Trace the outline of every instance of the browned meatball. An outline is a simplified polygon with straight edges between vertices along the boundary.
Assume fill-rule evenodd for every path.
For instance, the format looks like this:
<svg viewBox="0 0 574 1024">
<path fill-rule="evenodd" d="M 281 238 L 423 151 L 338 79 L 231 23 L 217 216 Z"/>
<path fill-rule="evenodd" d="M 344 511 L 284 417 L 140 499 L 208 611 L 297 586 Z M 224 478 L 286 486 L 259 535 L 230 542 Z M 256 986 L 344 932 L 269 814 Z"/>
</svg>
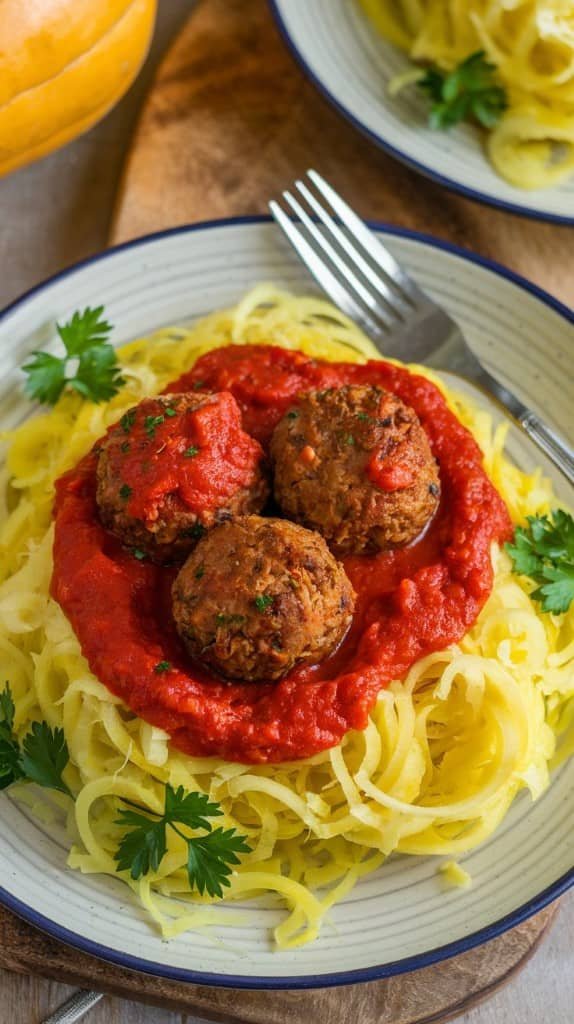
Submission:
<svg viewBox="0 0 574 1024">
<path fill-rule="evenodd" d="M 269 495 L 264 455 L 259 443 L 242 430 L 240 409 L 230 392 L 178 394 L 145 399 L 127 413 L 110 430 L 100 447 L 97 469 L 97 501 L 102 523 L 125 544 L 159 563 L 171 562 L 186 556 L 206 530 L 235 515 L 260 511 Z"/>
<path fill-rule="evenodd" d="M 317 663 L 337 647 L 350 625 L 354 604 L 354 592 L 342 566 L 337 562 L 320 536 L 288 521 L 249 516 L 236 519 L 217 528 L 200 541 L 178 574 L 173 587 L 173 612 L 177 628 L 190 654 L 222 676 L 247 682 L 277 680 L 298 663 Z"/>
<path fill-rule="evenodd" d="M 271 455 L 275 473 L 275 498 L 285 515 L 321 533 L 336 553 L 362 552 L 385 549 L 407 544 L 419 535 L 437 508 L 440 494 L 438 467 L 432 455 L 426 435 L 414 411 L 394 395 L 375 386 L 345 386 L 340 388 L 306 394 L 279 422 L 272 437 Z"/>
</svg>

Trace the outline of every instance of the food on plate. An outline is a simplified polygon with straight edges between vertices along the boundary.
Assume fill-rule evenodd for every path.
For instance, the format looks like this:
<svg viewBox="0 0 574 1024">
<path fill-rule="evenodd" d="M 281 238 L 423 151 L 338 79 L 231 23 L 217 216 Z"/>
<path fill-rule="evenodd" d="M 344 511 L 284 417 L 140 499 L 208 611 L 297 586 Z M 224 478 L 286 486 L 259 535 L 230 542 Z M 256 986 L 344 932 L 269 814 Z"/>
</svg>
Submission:
<svg viewBox="0 0 574 1024">
<path fill-rule="evenodd" d="M 488 128 L 487 152 L 497 172 L 514 186 L 529 189 L 547 188 L 568 179 L 574 170 L 574 8 L 570 0 L 515 0 L 509 5 L 496 0 L 424 0 L 414 6 L 405 0 L 358 0 L 361 6 L 383 37 L 407 52 L 414 61 L 432 65 L 426 88 L 434 102 L 435 124 L 444 126 L 470 113 Z M 399 75 L 396 84 L 415 80 L 415 75 Z M 488 64 L 497 70 L 495 77 L 489 72 Z M 501 85 L 505 94 L 504 103 L 500 95 Z"/>
<path fill-rule="evenodd" d="M 404 84 L 413 81 L 428 97 L 431 104 L 429 115 L 429 125 L 436 129 L 447 129 L 460 122 L 467 120 L 474 121 L 486 129 L 493 129 L 508 106 L 508 98 L 497 77 L 495 65 L 486 60 L 484 51 L 478 51 L 465 59 L 452 70 L 444 72 L 433 66 L 424 71 L 407 72 L 403 80 Z M 390 87 L 391 94 L 396 94 L 401 89 L 401 75 Z"/>
<path fill-rule="evenodd" d="M 199 543 L 178 574 L 173 587 L 173 609 L 176 626 L 191 656 L 224 677 L 251 682 L 278 680 L 296 665 L 320 662 L 339 645 L 351 623 L 355 595 L 342 566 L 337 562 L 320 535 L 285 520 L 245 515 L 219 527 Z"/>
<path fill-rule="evenodd" d="M 242 430 L 240 409 L 228 391 L 212 395 L 197 391 L 189 394 L 177 394 L 147 398 L 125 413 L 100 444 L 97 459 L 97 504 L 102 524 L 127 546 L 159 562 L 182 560 L 208 529 L 234 516 L 258 512 L 263 508 L 269 493 L 263 451 L 258 443 Z"/>
<path fill-rule="evenodd" d="M 383 550 L 408 544 L 419 536 L 437 510 L 440 494 L 439 472 L 426 435 L 414 410 L 390 392 L 374 385 L 344 385 L 304 394 L 279 422 L 273 434 L 270 451 L 273 464 L 275 498 L 285 515 L 322 534 L 337 554 Z"/>
<path fill-rule="evenodd" d="M 134 881 L 149 873 L 152 866 L 159 867 L 167 851 L 167 830 L 173 829 L 187 847 L 187 875 L 190 889 L 222 898 L 224 886 L 228 886 L 233 865 L 240 863 L 238 854 L 251 852 L 243 837 L 234 829 L 213 829 L 210 819 L 221 816 L 223 812 L 218 804 L 209 800 L 207 794 L 187 793 L 181 785 L 175 790 L 168 784 L 165 788 L 163 814 L 159 812 L 141 813 L 144 808 L 134 810 L 133 806 L 120 808 L 117 823 L 127 827 L 114 855 L 119 870 L 127 872 Z M 63 776 L 68 772 L 69 752 L 64 732 L 61 728 L 52 729 L 46 722 L 34 722 L 29 732 L 20 740 L 14 729 L 16 707 L 8 684 L 0 694 L 0 768 L 0 789 L 4 789 L 16 782 L 23 784 L 32 783 L 75 799 Z M 194 831 L 182 833 L 181 826 Z"/>
<path fill-rule="evenodd" d="M 363 729 L 381 688 L 404 674 L 416 660 L 463 637 L 493 588 L 492 544 L 510 539 L 512 528 L 507 509 L 484 470 L 481 450 L 451 410 L 435 384 L 406 368 L 377 359 L 362 364 L 317 359 L 298 351 L 283 351 L 271 345 L 223 346 L 198 358 L 190 370 L 168 386 L 168 393 L 220 390 L 222 378 L 242 410 L 244 426 L 259 438 L 271 432 L 285 410 L 292 408 L 295 398 L 309 390 L 370 385 L 391 392 L 418 416 L 440 470 L 441 485 L 448 498 L 429 529 L 414 545 L 358 556 L 344 565 L 358 599 L 352 627 L 337 656 L 315 666 L 301 663 L 275 685 L 262 691 L 259 682 L 223 683 L 185 656 L 171 627 L 168 573 L 156 571 L 138 552 L 110 544 L 94 505 L 100 443 L 56 482 L 52 593 L 69 619 L 93 673 L 137 714 L 170 734 L 173 743 L 191 755 L 214 755 L 246 763 L 269 763 L 310 756 L 338 743 L 350 728 Z M 384 474 L 386 461 L 375 460 L 376 473 Z M 397 473 L 390 450 L 388 474 Z"/>
<path fill-rule="evenodd" d="M 457 859 L 492 835 L 520 790 L 538 797 L 549 784 L 549 772 L 573 751 L 573 698 L 572 517 L 562 509 L 541 471 L 522 472 L 504 456 L 505 423 L 495 426 L 489 414 L 423 367 L 406 367 L 382 360 L 362 332 L 329 303 L 258 286 L 234 308 L 217 312 L 190 328 L 168 328 L 117 351 L 123 386 L 98 405 L 66 385 L 52 410 L 22 423 L 9 439 L 0 510 L 0 646 L 7 689 L 0 696 L 0 784 L 44 813 L 44 804 L 23 787 L 27 780 L 53 788 L 69 813 L 72 869 L 123 878 L 165 938 L 208 924 L 230 923 L 227 902 L 271 893 L 288 911 L 273 930 L 278 949 L 293 948 L 316 938 L 328 909 L 394 853 Z M 381 389 L 415 412 L 439 470 L 441 500 L 424 534 L 397 548 L 341 556 L 344 571 L 356 595 L 350 627 L 337 648 L 316 663 L 298 663 L 278 680 L 225 680 L 189 654 L 178 633 L 170 596 L 179 567 L 156 563 L 109 533 L 100 522 L 96 498 L 98 449 L 124 416 L 151 396 L 198 395 L 229 392 L 241 411 L 243 429 L 268 452 L 276 425 L 310 393 L 335 388 Z M 236 530 L 234 520 L 210 530 L 189 555 L 193 567 L 206 544 L 217 568 L 218 537 Z M 272 608 L 266 582 L 248 611 L 266 618 Z M 191 586 L 209 582 L 198 563 Z M 301 529 L 281 519 L 281 534 Z M 236 589 L 249 600 L 242 577 Z"/>
</svg>

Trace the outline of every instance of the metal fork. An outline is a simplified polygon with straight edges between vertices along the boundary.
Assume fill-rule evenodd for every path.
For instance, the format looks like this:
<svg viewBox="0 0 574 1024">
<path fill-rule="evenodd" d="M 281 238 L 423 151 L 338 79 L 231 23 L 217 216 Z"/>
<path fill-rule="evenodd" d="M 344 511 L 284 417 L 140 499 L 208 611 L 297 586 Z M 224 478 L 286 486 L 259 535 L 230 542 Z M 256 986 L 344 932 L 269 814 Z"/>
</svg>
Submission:
<svg viewBox="0 0 574 1024">
<path fill-rule="evenodd" d="M 415 283 L 376 236 L 327 182 L 316 171 L 308 170 L 306 181 L 297 180 L 294 186 L 298 196 L 286 190 L 283 195 L 287 211 L 275 201 L 268 203 L 271 213 L 313 276 L 337 306 L 360 326 L 385 356 L 422 364 L 466 378 L 494 398 L 539 447 L 570 482 L 574 484 L 574 451 L 561 437 L 484 368 L 467 343 L 458 324 Z"/>
</svg>

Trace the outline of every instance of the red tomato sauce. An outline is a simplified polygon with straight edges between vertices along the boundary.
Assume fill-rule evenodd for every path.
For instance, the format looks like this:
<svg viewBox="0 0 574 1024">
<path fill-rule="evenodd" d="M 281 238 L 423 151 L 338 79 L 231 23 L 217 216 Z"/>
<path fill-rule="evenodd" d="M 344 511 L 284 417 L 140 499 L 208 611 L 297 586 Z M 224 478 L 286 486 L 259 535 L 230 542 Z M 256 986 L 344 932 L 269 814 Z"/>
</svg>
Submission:
<svg viewBox="0 0 574 1024">
<path fill-rule="evenodd" d="M 123 481 L 129 495 L 124 506 L 127 513 L 148 523 L 157 519 L 158 507 L 168 500 L 175 505 L 198 515 L 220 508 L 239 489 L 248 487 L 253 480 L 263 456 L 261 446 L 242 429 L 242 418 L 238 405 L 230 394 L 224 391 L 215 395 L 199 408 L 181 409 L 176 402 L 173 406 L 163 404 L 154 398 L 145 399 L 127 423 L 125 416 L 118 426 L 109 431 L 108 462 L 112 476 Z"/>
<path fill-rule="evenodd" d="M 319 665 L 297 667 L 277 684 L 225 683 L 190 661 L 179 642 L 171 615 L 170 588 L 176 571 L 137 560 L 100 526 L 95 499 L 96 454 L 92 452 L 57 483 L 53 594 L 71 622 L 93 673 L 138 716 L 170 733 L 174 745 L 193 756 L 217 756 L 246 763 L 278 762 L 306 757 L 337 744 L 349 729 L 363 729 L 381 688 L 402 677 L 418 658 L 460 640 L 474 623 L 493 586 L 490 543 L 510 538 L 512 528 L 506 507 L 484 472 L 480 448 L 446 405 L 438 389 L 423 377 L 379 360 L 362 365 L 320 362 L 299 353 L 269 346 L 223 347 L 200 358 L 191 371 L 165 389 L 170 392 L 203 389 L 232 392 L 242 411 L 244 428 L 265 446 L 276 423 L 300 392 L 346 384 L 376 384 L 395 393 L 418 413 L 440 467 L 442 497 L 439 511 L 423 537 L 411 546 L 384 553 L 346 557 L 344 565 L 358 596 L 352 628 L 339 650 Z M 398 477 L 389 486 L 402 485 Z"/>
</svg>

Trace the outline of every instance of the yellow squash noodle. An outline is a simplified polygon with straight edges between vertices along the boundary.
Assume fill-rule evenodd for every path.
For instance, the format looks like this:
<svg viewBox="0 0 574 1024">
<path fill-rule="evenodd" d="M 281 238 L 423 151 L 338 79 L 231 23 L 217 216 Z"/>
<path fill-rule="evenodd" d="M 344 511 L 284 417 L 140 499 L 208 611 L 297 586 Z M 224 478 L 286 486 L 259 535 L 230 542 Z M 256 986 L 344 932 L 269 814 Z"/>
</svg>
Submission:
<svg viewBox="0 0 574 1024">
<path fill-rule="evenodd" d="M 497 68 L 499 76 L 507 91 L 509 107 L 488 137 L 487 147 L 490 158 L 499 174 L 515 186 L 530 189 L 550 187 L 568 178 L 574 170 L 574 5 L 571 0 L 359 0 L 362 7 L 383 36 L 408 52 L 415 61 L 430 62 L 448 71 L 474 52 L 484 50 L 488 58 Z"/>
<path fill-rule="evenodd" d="M 349 732 L 340 746 L 300 762 L 250 767 L 214 758 L 192 758 L 171 747 L 167 734 L 136 717 L 91 674 L 68 620 L 50 597 L 53 483 L 59 474 L 74 464 L 121 414 L 147 394 L 157 393 L 206 351 L 228 343 L 274 343 L 324 358 L 360 361 L 377 355 L 367 338 L 332 306 L 316 298 L 298 298 L 261 284 L 230 311 L 217 312 L 191 328 L 168 328 L 121 348 L 119 354 L 127 384 L 108 404 L 96 405 L 66 393 L 52 411 L 34 416 L 10 436 L 0 495 L 0 655 L 15 698 L 17 731 L 22 736 L 34 719 L 64 728 L 71 757 L 65 776 L 76 797 L 73 807 L 61 796 L 73 843 L 68 864 L 81 872 L 117 875 L 113 856 L 122 834 L 116 820 L 122 797 L 155 811 L 161 810 L 165 783 L 208 794 L 224 808 L 223 825 L 240 829 L 252 848 L 232 875 L 225 903 L 260 896 L 286 911 L 273 936 L 280 950 L 315 939 L 330 907 L 393 853 L 448 856 L 443 872 L 453 884 L 467 884 L 468 878 L 452 861 L 491 835 L 522 788 L 536 799 L 549 783 L 549 768 L 574 750 L 574 611 L 559 617 L 542 613 L 529 597 L 530 582 L 512 574 L 507 554 L 494 549 L 495 587 L 479 618 L 462 642 L 418 661 L 405 678 L 382 691 L 364 732 Z M 241 913 L 189 890 L 184 842 L 172 832 L 167 853 L 157 871 L 136 882 L 122 875 L 165 938 L 203 925 L 241 920 Z M 505 499 L 515 522 L 530 513 L 546 513 L 555 502 L 550 485 L 538 471 L 525 475 L 503 456 L 505 426 L 494 427 L 489 414 L 439 384 L 448 401 L 482 446 L 487 471 Z M 14 795 L 29 801 L 31 791 L 21 788 Z"/>
</svg>

